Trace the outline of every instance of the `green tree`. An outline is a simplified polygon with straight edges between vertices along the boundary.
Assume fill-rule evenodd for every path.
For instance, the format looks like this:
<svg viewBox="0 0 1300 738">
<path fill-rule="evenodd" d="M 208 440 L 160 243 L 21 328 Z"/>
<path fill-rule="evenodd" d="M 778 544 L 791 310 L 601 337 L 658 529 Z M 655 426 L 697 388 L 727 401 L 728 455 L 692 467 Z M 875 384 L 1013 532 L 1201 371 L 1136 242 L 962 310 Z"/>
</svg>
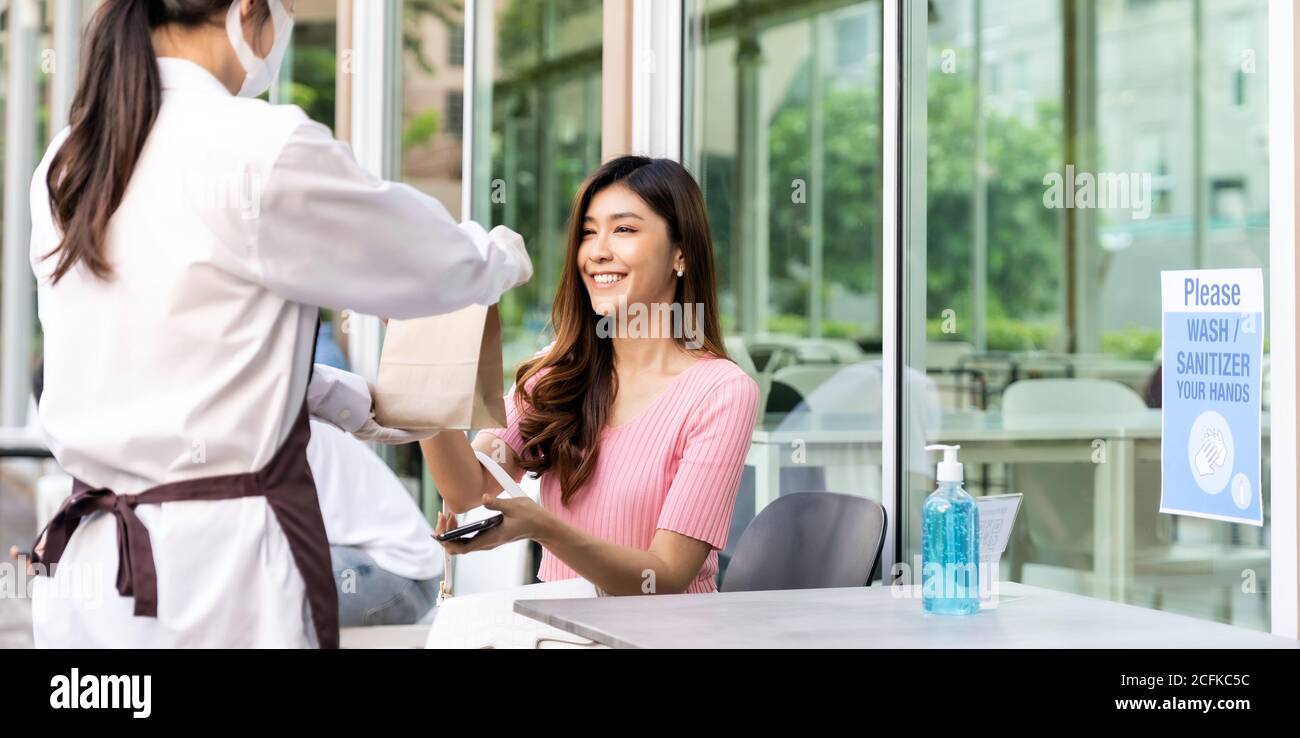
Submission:
<svg viewBox="0 0 1300 738">
<path fill-rule="evenodd" d="M 402 143 L 403 151 L 409 151 L 429 143 L 441 128 L 440 117 L 438 110 L 434 108 L 427 108 L 409 119 L 402 134 Z"/>
<path fill-rule="evenodd" d="M 777 314 L 803 315 L 807 312 L 810 269 L 811 203 L 820 196 L 823 203 L 823 285 L 839 285 L 858 295 L 873 295 L 877 298 L 877 260 L 871 256 L 879 252 L 881 223 L 880 118 L 878 94 L 855 85 L 828 89 L 821 102 L 824 126 L 823 177 L 819 183 L 811 179 L 812 132 L 809 102 L 804 94 L 794 94 L 774 115 L 769 132 L 770 178 L 770 283 L 771 307 Z M 878 326 L 858 326 L 857 335 L 877 335 Z"/>
<path fill-rule="evenodd" d="M 303 33 L 295 41 L 293 57 L 292 83 L 289 89 L 289 99 L 304 110 L 311 119 L 333 126 L 336 119 L 336 53 L 335 42 L 331 33 L 330 37 L 315 38 Z"/>
<path fill-rule="evenodd" d="M 823 283 L 829 291 L 835 284 L 859 295 L 875 295 L 881 222 L 880 115 L 878 95 L 868 86 L 828 84 L 822 105 L 824 124 L 823 182 L 811 182 L 811 120 L 807 95 L 807 69 L 793 83 L 770 123 L 770 297 L 772 310 L 791 327 L 790 318 L 807 314 L 811 217 L 807 206 L 791 195 L 805 182 L 808 199 L 824 197 Z M 993 348 L 1041 348 L 1050 334 L 1039 325 L 1055 316 L 1061 279 L 1059 216 L 1042 205 L 1043 175 L 1060 169 L 1060 106 L 1042 103 L 1030 120 L 991 109 L 985 110 L 988 201 L 988 318 Z M 927 318 L 933 320 L 946 309 L 957 310 L 960 333 L 969 329 L 971 311 L 972 227 L 975 163 L 975 89 L 968 79 L 951 75 L 930 75 L 927 130 Z M 876 326 L 857 326 L 859 335 L 876 332 Z"/>
<path fill-rule="evenodd" d="M 1043 206 L 1043 179 L 1047 172 L 1060 170 L 1061 128 L 1059 104 L 1041 103 L 1031 121 L 993 109 L 985 109 L 987 178 L 988 319 L 992 322 L 1002 318 L 1024 323 L 1042 322 L 1056 314 L 1061 280 L 1059 214 Z M 946 309 L 957 310 L 959 335 L 967 331 L 971 321 L 960 316 L 971 316 L 972 218 L 975 178 L 975 89 L 968 79 L 953 75 L 933 74 L 929 76 L 927 158 L 927 318 L 934 320 Z M 993 348 L 1021 349 L 1025 345 L 989 346 Z"/>
</svg>

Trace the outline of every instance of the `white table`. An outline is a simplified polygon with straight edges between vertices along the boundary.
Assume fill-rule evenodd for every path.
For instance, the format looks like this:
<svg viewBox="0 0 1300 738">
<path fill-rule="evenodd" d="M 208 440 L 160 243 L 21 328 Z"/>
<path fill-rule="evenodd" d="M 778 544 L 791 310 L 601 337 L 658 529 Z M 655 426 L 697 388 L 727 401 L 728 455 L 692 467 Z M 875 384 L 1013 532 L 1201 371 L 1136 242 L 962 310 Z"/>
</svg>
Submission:
<svg viewBox="0 0 1300 738">
<path fill-rule="evenodd" d="M 1012 583 L 1001 584 L 999 607 L 964 617 L 934 616 L 923 613 L 917 587 L 859 588 L 516 601 L 515 611 L 552 626 L 611 647 L 626 648 L 1298 648 L 1299 641 L 1174 614 Z"/>
<path fill-rule="evenodd" d="M 1002 463 L 1094 463 L 1094 594 L 1122 602 L 1133 574 L 1136 467 L 1138 461 L 1160 461 L 1161 411 L 1146 410 L 1135 414 L 1061 417 L 1038 423 L 1007 426 L 998 412 L 972 412 L 944 413 L 940 426 L 926 429 L 926 443 L 961 444 L 960 458 L 965 464 Z M 780 469 L 784 466 L 880 466 L 883 431 L 878 427 L 835 427 L 848 425 L 845 419 L 813 418 L 805 429 L 772 429 L 768 422 L 753 431 L 746 463 L 755 467 L 755 515 L 779 494 Z M 1269 425 L 1267 413 L 1262 420 L 1263 436 L 1268 437 Z M 895 517 L 905 522 L 906 511 L 898 511 Z M 1104 452 L 1104 463 L 1096 463 L 1098 451 Z M 801 463 L 795 464 L 795 449 Z"/>
<path fill-rule="evenodd" d="M 428 624 L 414 624 L 412 625 L 348 627 L 340 628 L 340 649 L 424 649 L 432 626 Z"/>
<path fill-rule="evenodd" d="M 1106 379 L 1124 384 L 1142 393 L 1153 374 L 1155 366 L 1154 360 L 1128 359 L 1106 354 L 1050 354 L 1035 352 L 1017 354 L 1016 358 L 1022 377 L 1033 372 L 1053 372 L 1052 376 L 1059 376 L 1061 369 L 1066 366 L 1072 367 L 1074 377 Z"/>
</svg>

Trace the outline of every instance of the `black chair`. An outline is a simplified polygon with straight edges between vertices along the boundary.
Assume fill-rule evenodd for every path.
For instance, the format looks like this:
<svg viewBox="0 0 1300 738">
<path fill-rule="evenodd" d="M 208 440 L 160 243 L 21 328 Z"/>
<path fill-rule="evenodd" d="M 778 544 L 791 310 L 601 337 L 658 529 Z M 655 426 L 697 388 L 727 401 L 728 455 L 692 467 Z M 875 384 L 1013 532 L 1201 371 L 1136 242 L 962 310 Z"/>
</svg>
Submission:
<svg viewBox="0 0 1300 738">
<path fill-rule="evenodd" d="M 765 412 L 769 414 L 787 414 L 793 412 L 803 403 L 805 398 L 797 389 L 782 381 L 773 381 L 769 390 Z"/>
<path fill-rule="evenodd" d="M 730 561 L 720 589 L 725 592 L 869 586 L 883 546 L 887 522 L 885 510 L 877 503 L 863 497 L 827 492 L 800 492 L 779 497 L 760 512 L 745 531 Z"/>
</svg>

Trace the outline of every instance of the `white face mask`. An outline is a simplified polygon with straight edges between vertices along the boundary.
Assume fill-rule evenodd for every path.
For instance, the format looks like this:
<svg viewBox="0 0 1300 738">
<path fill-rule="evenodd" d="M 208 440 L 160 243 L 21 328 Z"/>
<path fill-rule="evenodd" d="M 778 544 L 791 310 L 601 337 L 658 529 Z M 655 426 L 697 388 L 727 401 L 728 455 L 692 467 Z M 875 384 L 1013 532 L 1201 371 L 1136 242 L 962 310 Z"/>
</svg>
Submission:
<svg viewBox="0 0 1300 738">
<path fill-rule="evenodd" d="M 237 96 L 254 98 L 266 91 L 277 77 L 290 40 L 293 26 L 292 16 L 285 10 L 281 0 L 267 0 L 273 26 L 274 38 L 271 50 L 265 59 L 257 56 L 245 39 L 240 16 L 241 1 L 237 0 L 232 4 L 227 17 L 226 28 L 230 42 L 247 75 Z"/>
</svg>

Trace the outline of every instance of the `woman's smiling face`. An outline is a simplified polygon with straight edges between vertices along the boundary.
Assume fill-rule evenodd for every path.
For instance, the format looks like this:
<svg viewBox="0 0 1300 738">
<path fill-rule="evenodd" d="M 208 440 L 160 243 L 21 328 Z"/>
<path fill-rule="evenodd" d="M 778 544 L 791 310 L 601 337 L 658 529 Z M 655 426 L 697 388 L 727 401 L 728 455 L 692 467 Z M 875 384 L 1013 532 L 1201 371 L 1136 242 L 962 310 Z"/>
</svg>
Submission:
<svg viewBox="0 0 1300 738">
<path fill-rule="evenodd" d="M 593 196 L 585 214 L 577 267 L 590 296 L 593 309 L 600 315 L 617 315 L 620 305 L 673 303 L 678 269 L 683 268 L 683 256 L 680 248 L 671 243 L 667 222 L 626 186 L 616 183 Z"/>
</svg>

